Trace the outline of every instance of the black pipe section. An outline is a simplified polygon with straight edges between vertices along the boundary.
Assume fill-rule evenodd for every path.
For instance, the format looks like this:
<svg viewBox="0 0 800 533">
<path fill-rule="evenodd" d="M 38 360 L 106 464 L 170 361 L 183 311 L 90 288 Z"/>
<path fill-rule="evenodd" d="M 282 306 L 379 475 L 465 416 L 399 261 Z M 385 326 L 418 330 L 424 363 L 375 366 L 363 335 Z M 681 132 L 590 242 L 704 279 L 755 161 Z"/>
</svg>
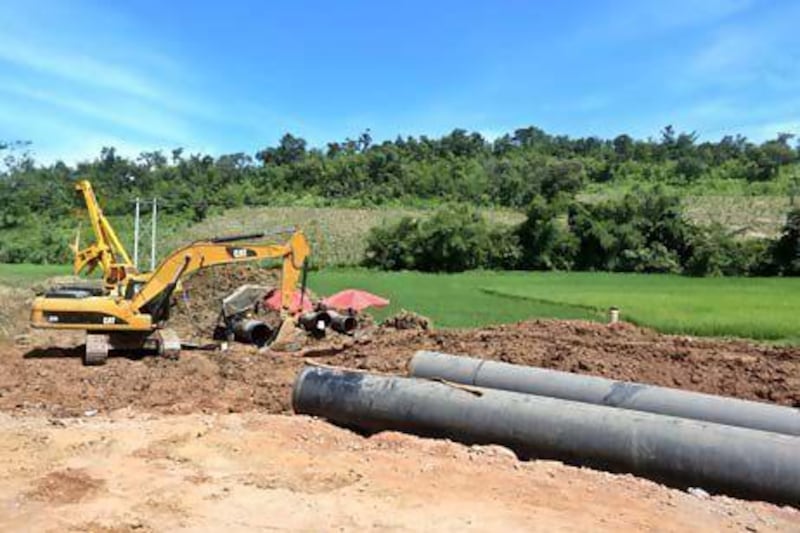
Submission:
<svg viewBox="0 0 800 533">
<path fill-rule="evenodd" d="M 350 334 L 354 332 L 357 327 L 357 321 L 355 317 L 351 315 L 344 315 L 334 311 L 327 311 L 331 319 L 330 327 L 335 331 L 342 334 Z"/>
<path fill-rule="evenodd" d="M 298 376 L 293 389 L 293 408 L 297 413 L 324 417 L 338 424 L 366 431 L 399 430 L 425 436 L 445 437 L 466 443 L 506 445 L 524 458 L 549 458 L 646 476 L 685 487 L 689 486 L 796 505 L 800 504 L 800 439 L 784 435 L 654 414 L 497 390 L 472 388 L 419 379 L 383 376 L 318 367 L 306 367 Z"/>
<path fill-rule="evenodd" d="M 326 311 L 315 311 L 302 314 L 298 319 L 299 325 L 313 336 L 318 337 L 324 336 L 326 329 L 331 325 L 331 315 Z"/>
<path fill-rule="evenodd" d="M 211 239 L 210 242 L 215 243 L 225 243 L 246 240 L 255 240 L 263 238 L 266 234 L 262 232 L 257 233 L 243 234 L 229 236 L 217 237 Z"/>
<path fill-rule="evenodd" d="M 251 319 L 243 319 L 233 322 L 233 328 L 234 338 L 240 342 L 251 344 L 261 347 L 265 345 L 272 336 L 273 332 L 269 326 L 262 321 Z"/>
<path fill-rule="evenodd" d="M 269 231 L 228 236 L 223 236 L 211 238 L 208 242 L 217 243 L 225 243 L 246 240 L 255 240 L 264 238 L 266 237 L 296 232 L 296 228 L 292 226 L 287 226 L 273 229 Z M 195 241 L 199 243 L 203 241 Z"/>
<path fill-rule="evenodd" d="M 419 350 L 412 359 L 409 368 L 409 374 L 414 377 L 436 379 L 488 388 L 553 397 L 561 399 L 648 412 L 773 432 L 796 436 L 800 436 L 800 409 L 630 382 L 625 382 L 558 371 Z"/>
</svg>

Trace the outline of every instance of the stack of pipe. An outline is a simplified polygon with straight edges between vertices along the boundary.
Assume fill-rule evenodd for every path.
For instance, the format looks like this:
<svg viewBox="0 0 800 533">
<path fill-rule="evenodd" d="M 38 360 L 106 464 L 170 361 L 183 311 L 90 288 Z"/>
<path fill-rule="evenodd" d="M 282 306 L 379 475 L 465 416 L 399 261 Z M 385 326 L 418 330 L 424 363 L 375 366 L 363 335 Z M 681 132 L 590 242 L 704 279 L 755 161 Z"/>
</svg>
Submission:
<svg viewBox="0 0 800 533">
<path fill-rule="evenodd" d="M 295 412 L 325 417 L 339 424 L 369 432 L 400 430 L 426 436 L 448 437 L 465 443 L 504 444 L 523 457 L 551 458 L 613 470 L 631 472 L 684 487 L 693 486 L 745 496 L 800 505 L 800 411 L 791 408 L 566 373 L 419 351 L 411 361 L 411 378 L 383 376 L 311 366 L 300 373 L 294 386 L 293 401 Z"/>
</svg>

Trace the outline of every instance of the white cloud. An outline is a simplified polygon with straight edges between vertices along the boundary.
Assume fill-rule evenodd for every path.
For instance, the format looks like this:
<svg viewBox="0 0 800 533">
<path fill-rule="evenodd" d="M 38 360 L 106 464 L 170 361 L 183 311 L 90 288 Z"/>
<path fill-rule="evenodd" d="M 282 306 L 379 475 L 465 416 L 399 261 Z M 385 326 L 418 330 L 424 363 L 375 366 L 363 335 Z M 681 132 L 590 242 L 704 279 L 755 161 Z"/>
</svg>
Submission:
<svg viewBox="0 0 800 533">
<path fill-rule="evenodd" d="M 54 91 L 33 87 L 23 83 L 0 80 L 0 92 L 43 103 L 96 120 L 103 123 L 119 126 L 150 136 L 178 143 L 186 141 L 190 135 L 190 129 L 179 118 L 159 112 L 134 99 L 110 99 L 106 97 L 93 100 L 71 96 L 63 92 L 59 93 Z M 41 112 L 47 113 L 46 109 Z"/>
<path fill-rule="evenodd" d="M 35 43 L 13 38 L 7 34 L 0 34 L 0 60 L 43 73 L 67 79 L 81 84 L 108 89 L 127 94 L 158 100 L 161 96 L 158 90 L 144 77 L 130 70 L 89 56 L 41 46 Z"/>
<path fill-rule="evenodd" d="M 0 115 L 0 128 L 12 137 L 30 139 L 39 161 L 48 162 L 61 159 L 73 162 L 98 155 L 100 147 L 114 145 L 127 155 L 136 156 L 140 150 L 201 144 L 212 133 L 192 126 L 199 122 L 206 125 L 232 122 L 221 110 L 196 98 L 198 79 L 187 67 L 168 53 L 169 47 L 162 42 L 158 49 L 151 48 L 146 33 L 121 11 L 114 11 L 111 5 L 84 5 L 77 0 L 69 6 L 57 2 L 50 8 L 41 4 L 9 1 L 0 5 L 0 94 L 4 95 L 3 111 Z"/>
</svg>

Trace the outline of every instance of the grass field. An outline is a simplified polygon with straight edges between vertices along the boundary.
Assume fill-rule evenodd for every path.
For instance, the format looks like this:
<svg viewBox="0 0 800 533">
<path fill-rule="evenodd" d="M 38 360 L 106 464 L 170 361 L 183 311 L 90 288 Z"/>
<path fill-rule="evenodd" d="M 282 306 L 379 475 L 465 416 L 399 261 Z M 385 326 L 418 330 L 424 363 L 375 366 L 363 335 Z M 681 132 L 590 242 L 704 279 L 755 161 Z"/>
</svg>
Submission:
<svg viewBox="0 0 800 533">
<path fill-rule="evenodd" d="M 608 308 L 613 305 L 621 309 L 623 319 L 669 333 L 682 333 L 703 336 L 727 336 L 795 343 L 800 343 L 800 278 L 695 278 L 667 275 L 584 273 L 471 272 L 452 275 L 425 274 L 410 272 L 376 272 L 358 269 L 326 269 L 309 275 L 309 286 L 320 295 L 329 294 L 344 288 L 360 288 L 388 297 L 392 302 L 391 306 L 377 312 L 378 319 L 406 308 L 429 317 L 440 327 L 465 327 L 504 323 L 533 318 L 548 318 L 605 320 Z M 55 265 L 0 265 L 0 284 L 26 286 L 55 275 L 69 273 L 68 267 Z"/>
<path fill-rule="evenodd" d="M 800 278 L 691 278 L 678 276 L 594 273 L 506 273 L 476 272 L 453 275 L 437 275 L 414 273 L 388 273 L 351 270 L 341 270 L 314 274 L 310 285 L 325 294 L 346 287 L 360 287 L 389 297 L 394 303 L 384 314 L 405 308 L 431 316 L 438 325 L 456 327 L 505 322 L 537 317 L 605 319 L 609 306 L 619 307 L 624 320 L 651 327 L 663 332 L 710 336 L 730 336 L 800 343 Z"/>
<path fill-rule="evenodd" d="M 67 265 L 42 265 L 20 264 L 6 264 L 0 263 L 0 285 L 12 286 L 27 287 L 35 283 L 43 281 L 50 277 L 71 274 L 71 267 Z"/>
<path fill-rule="evenodd" d="M 471 272 L 453 275 L 424 274 L 412 272 L 379 272 L 351 269 L 312 272 L 309 276 L 309 287 L 321 294 L 330 294 L 344 288 L 361 288 L 388 298 L 392 302 L 389 307 L 376 313 L 379 319 L 403 309 L 410 310 L 432 318 L 436 325 L 446 327 L 465 327 L 512 322 L 535 317 L 570 319 L 602 319 L 602 314 L 593 310 L 554 301 L 545 301 L 509 296 L 499 296 L 480 289 L 485 285 L 492 285 L 506 278 L 509 274 L 486 272 Z"/>
<path fill-rule="evenodd" d="M 598 310 L 605 310 L 612 306 L 619 307 L 625 320 L 653 327 L 664 332 L 711 336 L 734 336 L 773 340 L 800 341 L 800 278 L 694 278 L 671 275 L 653 275 L 598 273 L 510 273 L 491 282 L 481 283 L 481 289 L 498 296 L 512 296 L 547 302 L 551 301 Z"/>
</svg>

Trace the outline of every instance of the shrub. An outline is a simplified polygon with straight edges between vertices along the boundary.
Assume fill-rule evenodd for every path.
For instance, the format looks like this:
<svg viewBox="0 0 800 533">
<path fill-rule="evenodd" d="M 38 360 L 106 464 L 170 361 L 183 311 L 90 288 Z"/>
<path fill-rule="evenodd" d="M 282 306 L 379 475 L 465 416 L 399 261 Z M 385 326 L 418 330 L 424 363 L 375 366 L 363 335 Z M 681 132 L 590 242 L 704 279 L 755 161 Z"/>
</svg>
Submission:
<svg viewBox="0 0 800 533">
<path fill-rule="evenodd" d="M 412 269 L 430 272 L 457 272 L 479 268 L 514 268 L 519 258 L 519 249 L 516 237 L 511 231 L 500 228 L 492 228 L 475 209 L 465 206 L 451 206 L 438 209 L 431 218 L 421 221 L 407 216 L 394 225 L 375 228 L 369 232 L 365 265 L 389 270 Z"/>
<path fill-rule="evenodd" d="M 679 272 L 683 261 L 690 253 L 691 225 L 682 217 L 679 200 L 658 189 L 650 191 L 636 191 L 619 200 L 610 200 L 594 205 L 574 203 L 570 206 L 568 218 L 569 229 L 577 244 L 574 259 L 575 268 L 583 270 L 601 270 L 643 272 Z"/>
<path fill-rule="evenodd" d="M 686 261 L 684 270 L 688 274 L 696 276 L 748 275 L 769 274 L 770 266 L 770 241 L 766 239 L 736 239 L 719 224 L 705 228 L 698 229 L 693 240 L 693 248 L 691 256 Z"/>
<path fill-rule="evenodd" d="M 568 270 L 572 268 L 577 248 L 577 240 L 567 230 L 564 224 L 559 219 L 560 211 L 556 205 L 549 203 L 542 197 L 536 197 L 528 207 L 526 220 L 517 228 L 516 233 L 521 250 L 520 266 L 525 269 L 544 270 L 556 269 L 561 270 Z"/>
<path fill-rule="evenodd" d="M 773 247 L 772 255 L 775 267 L 781 274 L 793 276 L 800 275 L 800 209 L 793 209 L 788 215 L 782 234 Z"/>
</svg>

